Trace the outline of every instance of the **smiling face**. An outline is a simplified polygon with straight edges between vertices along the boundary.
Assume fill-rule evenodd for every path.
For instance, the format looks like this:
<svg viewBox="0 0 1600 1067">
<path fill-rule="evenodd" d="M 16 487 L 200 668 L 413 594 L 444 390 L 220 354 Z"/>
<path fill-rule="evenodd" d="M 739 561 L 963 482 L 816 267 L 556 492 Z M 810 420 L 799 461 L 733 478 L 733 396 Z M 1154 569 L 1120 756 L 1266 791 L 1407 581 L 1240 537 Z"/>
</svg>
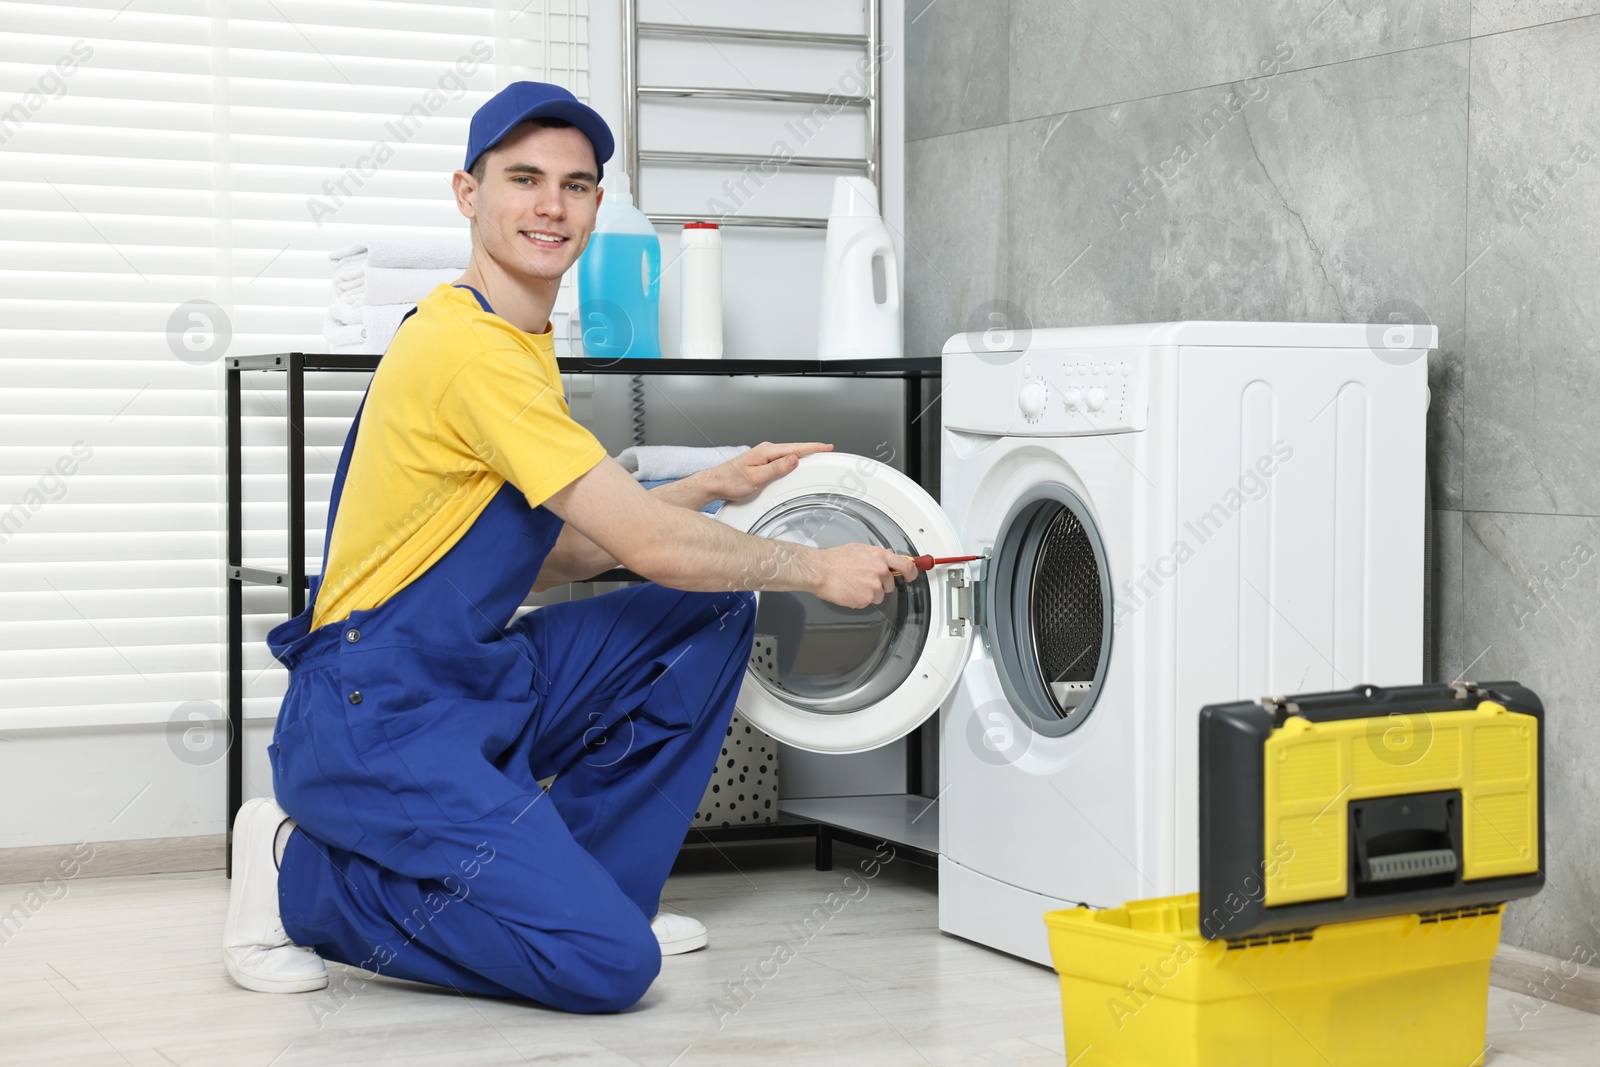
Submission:
<svg viewBox="0 0 1600 1067">
<path fill-rule="evenodd" d="M 477 160 L 470 175 L 457 172 L 457 200 L 463 214 L 473 220 L 474 241 L 502 271 L 514 278 L 555 284 L 579 258 L 593 229 L 601 192 L 598 187 L 598 166 L 592 144 L 578 128 L 524 122 Z"/>
</svg>

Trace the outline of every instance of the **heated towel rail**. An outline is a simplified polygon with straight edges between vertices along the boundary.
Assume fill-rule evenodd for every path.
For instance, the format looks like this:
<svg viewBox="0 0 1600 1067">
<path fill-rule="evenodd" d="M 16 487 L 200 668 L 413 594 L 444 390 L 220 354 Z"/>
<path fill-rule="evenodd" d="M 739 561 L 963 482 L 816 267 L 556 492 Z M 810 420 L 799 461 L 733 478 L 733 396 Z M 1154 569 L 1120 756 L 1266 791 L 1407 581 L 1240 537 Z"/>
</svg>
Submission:
<svg viewBox="0 0 1600 1067">
<path fill-rule="evenodd" d="M 857 107 L 865 110 L 868 148 L 862 157 L 795 156 L 785 158 L 784 165 L 862 172 L 878 186 L 881 211 L 882 110 L 880 0 L 866 0 L 866 32 L 862 34 L 816 33 L 788 30 L 702 26 L 638 21 L 638 0 L 624 0 L 623 107 L 619 148 L 636 204 L 642 205 L 640 163 L 687 164 L 738 167 L 766 163 L 768 156 L 751 154 L 645 150 L 639 148 L 640 101 L 644 99 L 684 98 Z M 859 95 L 760 89 L 639 85 L 639 42 L 646 37 L 833 47 L 860 47 L 865 50 L 870 71 L 870 91 Z M 717 220 L 726 225 L 792 228 L 826 228 L 826 217 L 751 215 L 731 215 Z M 658 224 L 678 224 L 703 220 L 704 216 L 645 212 Z"/>
</svg>

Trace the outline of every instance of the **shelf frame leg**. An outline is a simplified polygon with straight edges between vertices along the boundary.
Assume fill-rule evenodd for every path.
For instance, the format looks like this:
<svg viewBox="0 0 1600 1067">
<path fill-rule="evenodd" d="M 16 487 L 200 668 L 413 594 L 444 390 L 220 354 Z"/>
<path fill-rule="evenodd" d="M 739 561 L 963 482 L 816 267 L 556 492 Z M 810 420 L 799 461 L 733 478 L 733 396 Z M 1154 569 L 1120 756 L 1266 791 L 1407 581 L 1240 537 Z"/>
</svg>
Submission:
<svg viewBox="0 0 1600 1067">
<path fill-rule="evenodd" d="M 242 804 L 243 775 L 242 744 L 243 715 L 243 582 L 236 570 L 242 563 L 242 371 L 231 367 L 226 370 L 226 432 L 227 532 L 228 569 L 226 574 L 228 619 L 227 684 L 227 774 L 225 828 L 225 868 L 228 878 L 232 877 L 232 837 L 234 820 Z"/>
</svg>

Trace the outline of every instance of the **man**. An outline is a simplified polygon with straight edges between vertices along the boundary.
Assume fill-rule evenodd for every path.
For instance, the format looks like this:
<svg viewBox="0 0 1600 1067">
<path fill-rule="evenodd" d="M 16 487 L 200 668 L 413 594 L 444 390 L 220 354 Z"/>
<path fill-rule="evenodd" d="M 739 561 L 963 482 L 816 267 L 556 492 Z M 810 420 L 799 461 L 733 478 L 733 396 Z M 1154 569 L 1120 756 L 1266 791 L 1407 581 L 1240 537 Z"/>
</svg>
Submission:
<svg viewBox="0 0 1600 1067">
<path fill-rule="evenodd" d="M 863 543 L 822 550 L 747 536 L 697 513 L 710 500 L 747 498 L 826 444 L 763 445 L 703 474 L 646 493 L 567 412 L 548 322 L 562 274 L 578 259 L 592 231 L 613 137 L 601 117 L 558 86 L 523 81 L 505 88 L 473 116 L 464 168 L 452 177 L 458 208 L 471 222 L 472 260 L 460 282 L 430 292 L 399 330 L 372 382 L 340 459 L 330 506 L 324 573 L 305 613 L 273 629 L 268 644 L 292 672 L 270 750 L 277 801 L 249 801 L 236 819 L 224 964 L 240 986 L 266 992 L 305 992 L 327 985 L 324 957 L 387 975 L 586 1012 L 623 1010 L 639 999 L 659 971 L 661 956 L 705 945 L 705 928 L 689 917 L 657 913 L 660 891 L 718 754 L 752 643 L 753 590 L 807 591 L 848 608 L 873 605 L 914 569 L 909 559 Z M 549 606 L 508 622 L 527 593 L 596 574 L 620 563 L 652 581 L 597 598 Z"/>
</svg>

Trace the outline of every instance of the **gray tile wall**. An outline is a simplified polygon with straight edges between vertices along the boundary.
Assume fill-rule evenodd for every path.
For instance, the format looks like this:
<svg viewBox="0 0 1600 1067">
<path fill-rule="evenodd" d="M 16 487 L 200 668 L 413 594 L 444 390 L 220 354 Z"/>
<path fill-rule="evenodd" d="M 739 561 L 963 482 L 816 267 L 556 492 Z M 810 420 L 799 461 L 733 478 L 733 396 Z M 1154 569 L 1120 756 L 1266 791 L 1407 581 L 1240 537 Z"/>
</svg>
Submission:
<svg viewBox="0 0 1600 1067">
<path fill-rule="evenodd" d="M 1201 5 L 1144 0 L 907 0 L 907 351 L 932 355 L 950 334 L 1018 315 L 1052 326 L 1197 318 L 1371 321 L 1399 312 L 1437 323 L 1442 341 L 1431 362 L 1430 471 L 1436 541 L 1434 658 L 1439 679 L 1515 677 L 1543 695 L 1547 706 L 1548 888 L 1507 912 L 1507 941 L 1567 959 L 1578 945 L 1600 953 L 1600 460 L 1600 0 L 1221 0 Z"/>
</svg>

